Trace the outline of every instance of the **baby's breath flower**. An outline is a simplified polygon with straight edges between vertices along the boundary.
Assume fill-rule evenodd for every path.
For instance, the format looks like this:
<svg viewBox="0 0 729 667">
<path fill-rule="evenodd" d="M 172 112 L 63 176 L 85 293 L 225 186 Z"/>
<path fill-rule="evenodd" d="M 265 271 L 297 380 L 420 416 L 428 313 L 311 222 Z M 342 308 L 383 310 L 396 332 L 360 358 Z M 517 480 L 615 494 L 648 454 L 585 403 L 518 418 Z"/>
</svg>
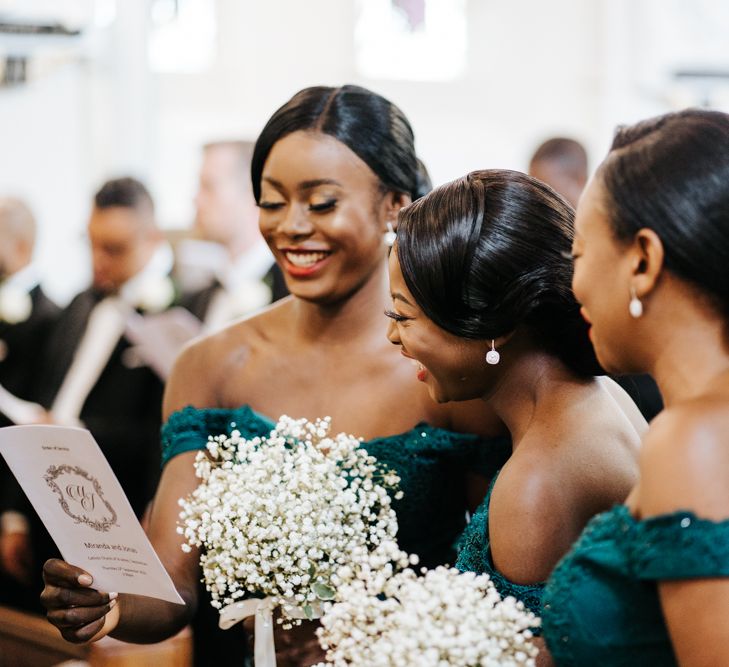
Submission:
<svg viewBox="0 0 729 667">
<path fill-rule="evenodd" d="M 317 631 L 321 645 L 327 652 L 327 661 L 314 667 L 497 667 L 534 666 L 537 649 L 529 640 L 532 636 L 531 628 L 539 625 L 539 619 L 512 597 L 502 599 L 487 575 L 476 575 L 442 567 L 424 572 L 420 577 L 409 567 L 393 575 L 381 567 L 381 560 L 393 556 L 390 544 L 383 553 L 374 552 L 360 562 L 358 572 L 338 588 L 339 601 L 327 608 Z M 406 555 L 398 565 L 407 564 Z"/>
<path fill-rule="evenodd" d="M 388 491 L 397 494 L 400 480 L 396 473 L 383 467 L 360 446 L 362 440 L 342 433 L 330 438 L 330 417 L 312 423 L 283 416 L 268 437 L 242 438 L 239 431 L 210 437 L 206 451 L 198 452 L 194 466 L 201 483 L 181 504 L 179 532 L 185 536 L 184 551 L 199 547 L 204 582 L 211 595 L 213 606 L 219 609 L 240 599 L 243 595 L 275 598 L 281 606 L 283 623 L 301 623 L 286 612 L 301 607 L 318 608 L 338 598 L 338 568 L 350 566 L 350 572 L 359 571 L 354 559 L 366 557 L 377 545 L 391 545 L 389 553 L 399 553 L 394 542 L 398 526 Z"/>
</svg>

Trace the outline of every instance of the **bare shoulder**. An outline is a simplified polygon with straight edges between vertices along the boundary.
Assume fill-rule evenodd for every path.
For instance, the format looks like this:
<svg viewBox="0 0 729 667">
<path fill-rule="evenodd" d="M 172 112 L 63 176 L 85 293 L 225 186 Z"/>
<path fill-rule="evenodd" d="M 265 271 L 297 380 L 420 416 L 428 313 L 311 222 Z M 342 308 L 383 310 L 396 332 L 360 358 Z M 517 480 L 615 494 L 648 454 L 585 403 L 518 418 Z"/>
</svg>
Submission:
<svg viewBox="0 0 729 667">
<path fill-rule="evenodd" d="M 641 515 L 648 516 L 684 509 L 693 511 L 706 518 L 725 519 L 729 516 L 729 394 L 716 394 L 702 396 L 666 409 L 652 422 L 641 452 L 640 461 L 641 478 L 639 508 Z"/>
<path fill-rule="evenodd" d="M 220 391 L 230 373 L 240 373 L 245 370 L 251 357 L 255 355 L 270 342 L 271 332 L 281 329 L 281 322 L 287 307 L 285 303 L 278 303 L 254 316 L 233 322 L 219 331 L 197 338 L 187 345 L 178 356 L 166 386 L 163 409 L 165 418 L 172 412 L 188 405 L 199 407 L 225 406 L 227 401 Z M 240 403 L 245 402 L 246 397 L 237 397 Z"/>
<path fill-rule="evenodd" d="M 539 583 L 545 580 L 557 562 L 570 546 L 580 531 L 579 521 L 575 520 L 573 511 L 574 495 L 570 485 L 565 486 L 560 467 L 553 464 L 548 456 L 534 455 L 520 457 L 515 454 L 503 468 L 494 486 L 489 507 L 489 534 L 493 561 L 497 569 L 511 581 L 521 584 Z"/>
<path fill-rule="evenodd" d="M 535 419 L 494 485 L 489 519 L 494 561 L 505 575 L 520 583 L 542 581 L 537 575 L 545 577 L 574 542 L 592 516 L 624 501 L 638 480 L 637 456 L 640 438 L 631 421 L 597 384 L 574 390 L 567 388 L 562 395 L 556 394 L 539 420 Z"/>
</svg>

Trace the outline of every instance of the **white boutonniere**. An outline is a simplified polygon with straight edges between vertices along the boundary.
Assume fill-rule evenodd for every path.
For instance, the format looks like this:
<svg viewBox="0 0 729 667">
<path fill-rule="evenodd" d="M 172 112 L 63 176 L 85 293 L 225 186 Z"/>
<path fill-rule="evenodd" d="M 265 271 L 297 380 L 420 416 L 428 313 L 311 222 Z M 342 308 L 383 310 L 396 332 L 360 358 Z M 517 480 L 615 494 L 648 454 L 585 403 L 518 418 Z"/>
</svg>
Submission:
<svg viewBox="0 0 729 667">
<path fill-rule="evenodd" d="M 248 280 L 236 285 L 231 292 L 231 309 L 233 317 L 236 317 L 248 314 L 265 306 L 271 303 L 272 297 L 272 292 L 269 286 L 262 281 Z"/>
<path fill-rule="evenodd" d="M 30 296 L 27 291 L 11 285 L 0 285 L 0 320 L 12 324 L 17 324 L 26 320 L 30 317 L 32 310 L 32 301 Z"/>
<path fill-rule="evenodd" d="M 136 306 L 146 313 L 159 313 L 167 309 L 174 302 L 176 293 L 175 287 L 173 282 L 169 276 L 159 276 L 146 280 L 140 287 Z"/>
</svg>

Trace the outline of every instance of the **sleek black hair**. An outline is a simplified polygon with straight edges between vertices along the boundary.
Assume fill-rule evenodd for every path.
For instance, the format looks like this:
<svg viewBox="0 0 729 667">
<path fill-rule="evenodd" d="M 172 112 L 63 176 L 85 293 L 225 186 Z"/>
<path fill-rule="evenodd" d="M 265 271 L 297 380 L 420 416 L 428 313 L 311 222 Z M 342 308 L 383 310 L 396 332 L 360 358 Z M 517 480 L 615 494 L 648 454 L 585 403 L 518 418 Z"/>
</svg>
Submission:
<svg viewBox="0 0 729 667">
<path fill-rule="evenodd" d="M 715 302 L 725 317 L 729 317 L 729 114 L 702 109 L 687 109 L 646 120 L 631 126 L 618 128 L 610 152 L 598 171 L 605 193 L 605 204 L 616 238 L 627 242 L 642 228 L 651 228 L 660 238 L 664 247 L 664 265 L 666 270 L 697 287 Z"/>
<path fill-rule="evenodd" d="M 105 209 L 115 207 L 131 208 L 139 211 L 146 209 L 152 213 L 154 209 L 153 200 L 146 186 L 140 181 L 131 177 L 123 177 L 106 181 L 94 196 L 94 203 L 97 209 Z"/>
<path fill-rule="evenodd" d="M 333 137 L 344 144 L 366 163 L 379 179 L 383 188 L 407 194 L 414 200 L 427 193 L 431 188 L 430 180 L 423 164 L 415 155 L 413 130 L 403 112 L 389 100 L 367 89 L 352 84 L 337 88 L 320 86 L 307 88 L 300 91 L 274 113 L 263 129 L 256 142 L 251 165 L 252 186 L 256 201 L 260 202 L 262 172 L 266 160 L 274 144 L 289 134 L 302 130 L 316 131 Z"/>
<path fill-rule="evenodd" d="M 505 335 L 520 327 L 526 328 L 543 348 L 558 357 L 577 374 L 584 376 L 602 373 L 587 334 L 587 327 L 571 289 L 572 267 L 570 253 L 574 231 L 574 212 L 570 205 L 547 185 L 520 172 L 505 170 L 485 170 L 474 172 L 436 189 L 425 197 L 401 210 L 397 230 L 397 254 L 406 284 L 421 309 L 439 327 L 459 337 L 485 341 Z"/>
</svg>

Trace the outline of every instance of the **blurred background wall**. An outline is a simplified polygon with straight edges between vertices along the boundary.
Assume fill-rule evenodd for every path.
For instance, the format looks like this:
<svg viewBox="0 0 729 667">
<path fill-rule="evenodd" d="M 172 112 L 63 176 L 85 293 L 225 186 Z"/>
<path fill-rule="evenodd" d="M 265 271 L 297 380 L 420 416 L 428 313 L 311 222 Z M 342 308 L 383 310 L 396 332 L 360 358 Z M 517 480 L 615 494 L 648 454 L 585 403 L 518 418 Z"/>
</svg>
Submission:
<svg viewBox="0 0 729 667">
<path fill-rule="evenodd" d="M 525 170 L 532 150 L 544 139 L 555 134 L 572 136 L 587 145 L 593 169 L 607 149 L 615 125 L 673 109 L 702 104 L 729 111 L 729 2 L 723 0 L 331 0 L 0 0 L 0 58 L 3 62 L 0 92 L 0 193 L 26 197 L 41 226 L 38 257 L 48 292 L 62 304 L 88 281 L 84 231 L 92 193 L 108 177 L 129 173 L 147 181 L 156 199 L 161 226 L 181 230 L 191 225 L 201 143 L 220 138 L 254 138 L 270 114 L 302 86 L 356 83 L 372 88 L 399 104 L 413 123 L 419 152 L 437 185 L 475 168 L 501 167 Z"/>
</svg>

